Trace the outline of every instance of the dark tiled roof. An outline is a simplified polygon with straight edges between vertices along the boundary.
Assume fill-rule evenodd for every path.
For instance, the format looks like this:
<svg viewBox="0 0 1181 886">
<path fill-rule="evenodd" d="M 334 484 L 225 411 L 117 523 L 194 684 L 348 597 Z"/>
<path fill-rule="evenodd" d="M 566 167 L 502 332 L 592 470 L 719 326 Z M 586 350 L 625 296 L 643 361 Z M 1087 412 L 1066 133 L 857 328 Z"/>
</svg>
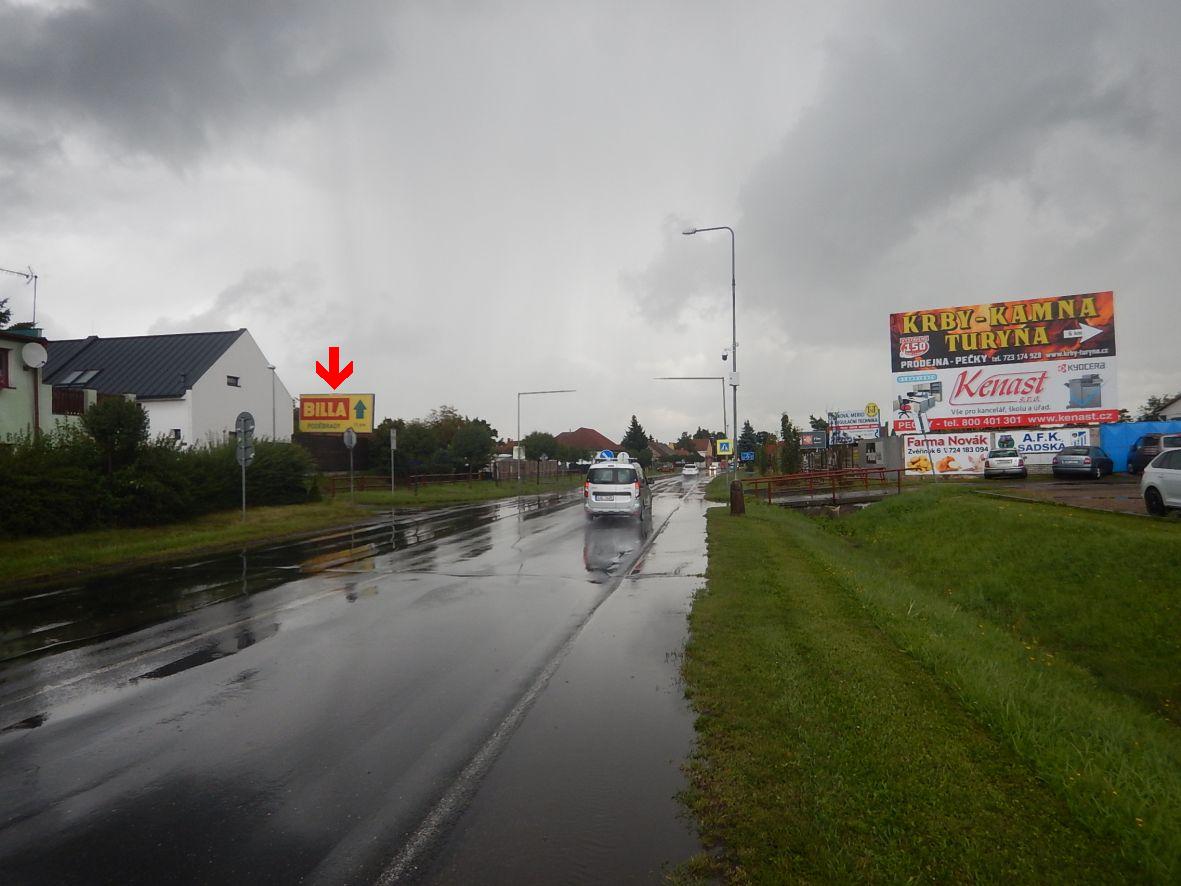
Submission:
<svg viewBox="0 0 1181 886">
<path fill-rule="evenodd" d="M 105 394 L 133 394 L 142 399 L 179 397 L 196 383 L 209 368 L 246 330 L 240 329 L 235 331 L 108 338 L 91 337 L 80 340 L 51 341 L 48 345 L 49 360 L 45 368 L 45 381 L 51 384 L 59 384 L 73 371 L 99 370 L 84 386 Z"/>
</svg>

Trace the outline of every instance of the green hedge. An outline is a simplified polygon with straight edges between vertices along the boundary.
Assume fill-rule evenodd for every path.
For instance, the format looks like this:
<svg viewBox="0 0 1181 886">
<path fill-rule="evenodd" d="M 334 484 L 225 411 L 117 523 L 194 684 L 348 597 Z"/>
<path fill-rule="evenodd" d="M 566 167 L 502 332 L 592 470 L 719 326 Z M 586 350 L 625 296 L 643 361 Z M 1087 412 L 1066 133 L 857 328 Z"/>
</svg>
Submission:
<svg viewBox="0 0 1181 886">
<path fill-rule="evenodd" d="M 90 437 L 76 427 L 44 434 L 40 439 L 22 438 L 0 448 L 0 490 L 5 502 L 0 511 L 0 536 L 54 535 L 105 527 L 157 525 L 184 520 L 209 512 L 234 508 L 241 503 L 241 470 L 236 460 L 234 443 L 183 449 L 165 438 L 138 446 L 131 463 L 108 472 L 105 455 Z M 313 461 L 304 449 L 286 442 L 256 441 L 254 462 L 247 470 L 247 505 L 293 504 L 320 499 Z"/>
</svg>

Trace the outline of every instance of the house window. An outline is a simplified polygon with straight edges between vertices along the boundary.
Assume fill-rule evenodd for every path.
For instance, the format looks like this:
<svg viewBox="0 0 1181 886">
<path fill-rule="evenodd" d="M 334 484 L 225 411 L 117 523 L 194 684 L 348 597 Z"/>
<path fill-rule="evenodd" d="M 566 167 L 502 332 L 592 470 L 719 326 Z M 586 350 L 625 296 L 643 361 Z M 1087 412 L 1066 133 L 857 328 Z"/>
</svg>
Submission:
<svg viewBox="0 0 1181 886">
<path fill-rule="evenodd" d="M 175 428 L 171 430 L 172 439 L 180 441 L 182 435 L 181 433 L 181 429 Z"/>
<path fill-rule="evenodd" d="M 232 375 L 227 375 L 227 386 L 240 387 L 240 377 Z"/>
<path fill-rule="evenodd" d="M 6 349 L 0 349 L 0 388 L 9 387 L 8 362 L 9 351 Z"/>
</svg>

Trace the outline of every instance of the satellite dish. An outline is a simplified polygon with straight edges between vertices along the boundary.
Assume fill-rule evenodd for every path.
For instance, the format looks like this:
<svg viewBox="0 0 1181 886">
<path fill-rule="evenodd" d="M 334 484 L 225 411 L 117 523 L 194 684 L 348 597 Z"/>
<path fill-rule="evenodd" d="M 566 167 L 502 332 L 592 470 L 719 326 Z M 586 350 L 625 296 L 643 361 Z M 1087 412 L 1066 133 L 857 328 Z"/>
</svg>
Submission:
<svg viewBox="0 0 1181 886">
<path fill-rule="evenodd" d="M 38 369 L 42 367 L 46 364 L 48 357 L 46 348 L 38 342 L 28 342 L 22 348 L 21 352 L 23 361 L 26 367 L 34 369 Z"/>
</svg>

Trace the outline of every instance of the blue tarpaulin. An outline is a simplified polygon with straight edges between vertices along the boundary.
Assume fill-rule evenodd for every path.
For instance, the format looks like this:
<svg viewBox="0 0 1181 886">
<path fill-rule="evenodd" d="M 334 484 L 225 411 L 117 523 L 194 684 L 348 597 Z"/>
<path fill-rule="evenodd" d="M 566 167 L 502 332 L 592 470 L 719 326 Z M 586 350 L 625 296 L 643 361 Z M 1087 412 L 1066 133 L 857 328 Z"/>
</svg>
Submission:
<svg viewBox="0 0 1181 886">
<path fill-rule="evenodd" d="M 1142 435 L 1152 433 L 1181 433 L 1181 421 L 1148 421 L 1105 424 L 1100 426 L 1100 447 L 1113 459 L 1115 472 L 1128 472 L 1128 457 L 1134 443 Z"/>
</svg>

